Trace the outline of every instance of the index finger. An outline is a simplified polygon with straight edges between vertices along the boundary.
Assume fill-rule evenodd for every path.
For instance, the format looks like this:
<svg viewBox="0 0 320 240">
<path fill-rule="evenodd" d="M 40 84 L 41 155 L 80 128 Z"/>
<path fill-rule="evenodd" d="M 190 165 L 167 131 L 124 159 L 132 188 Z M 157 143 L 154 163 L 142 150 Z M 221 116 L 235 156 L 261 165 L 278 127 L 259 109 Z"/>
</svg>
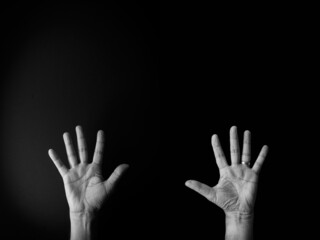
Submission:
<svg viewBox="0 0 320 240">
<path fill-rule="evenodd" d="M 216 161 L 218 168 L 221 169 L 227 166 L 228 166 L 225 156 L 220 143 L 218 136 L 215 133 L 212 137 L 212 145 Z"/>
<path fill-rule="evenodd" d="M 101 130 L 99 130 L 97 134 L 97 138 L 95 150 L 94 152 L 93 163 L 99 164 L 102 163 L 104 148 L 105 139 L 104 136 L 104 132 Z"/>
</svg>

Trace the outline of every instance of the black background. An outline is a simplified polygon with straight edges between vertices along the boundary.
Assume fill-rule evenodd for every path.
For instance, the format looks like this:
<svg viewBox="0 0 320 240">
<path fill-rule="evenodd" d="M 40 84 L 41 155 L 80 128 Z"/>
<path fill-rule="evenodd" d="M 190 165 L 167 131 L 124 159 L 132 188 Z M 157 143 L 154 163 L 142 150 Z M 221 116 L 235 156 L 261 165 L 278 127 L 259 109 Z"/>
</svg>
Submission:
<svg viewBox="0 0 320 240">
<path fill-rule="evenodd" d="M 224 216 L 221 210 L 184 186 L 185 179 L 196 179 L 213 186 L 219 178 L 210 143 L 210 136 L 217 132 L 227 153 L 229 128 L 233 125 L 238 125 L 240 137 L 246 128 L 252 131 L 252 151 L 256 157 L 264 144 L 270 145 L 270 153 L 261 173 L 256 209 L 254 232 L 258 239 L 273 239 L 310 231 L 304 227 L 304 211 L 313 211 L 304 205 L 305 196 L 313 195 L 301 180 L 311 176 L 304 166 L 309 166 L 312 159 L 312 124 L 315 119 L 316 90 L 312 85 L 316 79 L 311 73 L 314 63 L 310 61 L 312 33 L 301 9 L 297 6 L 266 5 L 262 6 L 207 5 L 199 3 L 161 2 L 154 3 L 130 2 L 95 4 L 84 1 L 76 4 L 27 4 L 17 2 L 1 8 L 1 149 L 0 178 L 2 183 L 1 198 L 1 232 L 5 239 L 67 239 L 69 234 L 68 208 L 60 175 L 47 155 L 47 149 L 54 148 L 64 157 L 63 132 L 68 131 L 75 137 L 74 127 L 79 124 L 83 125 L 92 154 L 96 131 L 104 129 L 107 136 L 107 149 L 104 160 L 105 177 L 119 164 L 125 162 L 130 164 L 130 170 L 98 216 L 95 232 L 98 238 L 127 238 L 152 239 L 156 237 L 168 238 L 199 239 L 209 236 L 213 239 L 224 239 Z"/>
</svg>

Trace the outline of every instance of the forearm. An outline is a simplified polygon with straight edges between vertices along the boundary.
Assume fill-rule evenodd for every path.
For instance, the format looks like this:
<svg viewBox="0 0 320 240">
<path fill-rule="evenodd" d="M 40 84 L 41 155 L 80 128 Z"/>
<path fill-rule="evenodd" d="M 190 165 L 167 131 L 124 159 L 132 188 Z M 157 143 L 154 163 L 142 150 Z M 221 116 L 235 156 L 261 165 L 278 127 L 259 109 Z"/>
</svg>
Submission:
<svg viewBox="0 0 320 240">
<path fill-rule="evenodd" d="M 229 213 L 226 213 L 226 229 L 225 240 L 252 240 L 253 238 L 253 218 L 254 218 L 253 214 L 230 213 Z"/>
<path fill-rule="evenodd" d="M 92 226 L 93 216 L 91 215 L 86 214 L 70 213 L 70 217 L 71 231 L 70 240 L 92 240 L 92 236 L 91 232 Z"/>
</svg>

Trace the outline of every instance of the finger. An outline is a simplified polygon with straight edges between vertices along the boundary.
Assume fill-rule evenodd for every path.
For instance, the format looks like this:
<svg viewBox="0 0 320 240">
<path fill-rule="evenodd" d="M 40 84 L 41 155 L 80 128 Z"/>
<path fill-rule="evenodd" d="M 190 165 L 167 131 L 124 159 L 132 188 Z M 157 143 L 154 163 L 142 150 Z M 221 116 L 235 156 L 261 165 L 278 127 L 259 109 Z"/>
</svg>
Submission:
<svg viewBox="0 0 320 240">
<path fill-rule="evenodd" d="M 75 167 L 77 164 L 77 158 L 75 152 L 70 135 L 70 134 L 66 132 L 66 133 L 63 134 L 63 137 L 65 145 L 68 158 L 70 166 L 73 167 Z"/>
<path fill-rule="evenodd" d="M 243 162 L 250 163 L 251 157 L 251 135 L 250 131 L 246 130 L 244 133 L 243 146 L 242 155 L 242 159 L 241 161 Z"/>
<path fill-rule="evenodd" d="M 78 148 L 80 160 L 82 163 L 86 163 L 88 161 L 88 157 L 86 141 L 85 140 L 83 131 L 81 126 L 77 126 L 76 129 L 77 138 Z"/>
<path fill-rule="evenodd" d="M 104 132 L 101 130 L 99 130 L 97 134 L 97 138 L 95 150 L 93 160 L 94 163 L 98 164 L 102 163 L 104 147 L 105 138 L 104 137 Z"/>
<path fill-rule="evenodd" d="M 230 145 L 231 159 L 231 163 L 234 165 L 239 164 L 240 160 L 240 150 L 238 136 L 237 132 L 237 128 L 236 126 L 232 126 L 230 130 Z"/>
<path fill-rule="evenodd" d="M 213 193 L 214 195 L 214 190 L 210 187 L 207 185 L 202 183 L 195 180 L 190 180 L 186 181 L 185 185 L 191 189 L 197 192 L 206 198 L 210 200 L 213 200 L 214 198 Z"/>
<path fill-rule="evenodd" d="M 55 165 L 59 172 L 62 177 L 68 172 L 68 169 L 66 167 L 62 162 L 57 154 L 53 149 L 49 149 L 48 153 L 50 157 Z"/>
<path fill-rule="evenodd" d="M 255 162 L 253 168 L 252 166 L 252 170 L 256 172 L 257 173 L 259 173 L 264 162 L 268 152 L 268 146 L 265 145 L 261 150 L 257 159 Z"/>
<path fill-rule="evenodd" d="M 221 146 L 220 143 L 218 136 L 215 134 L 214 133 L 211 140 L 215 157 L 217 165 L 219 168 L 220 169 L 224 168 L 224 167 L 228 166 L 226 159 Z"/>
<path fill-rule="evenodd" d="M 127 164 L 121 164 L 116 168 L 110 176 L 104 183 L 105 187 L 106 187 L 107 191 L 108 192 L 112 191 L 114 187 L 126 170 L 128 169 L 129 165 Z"/>
</svg>

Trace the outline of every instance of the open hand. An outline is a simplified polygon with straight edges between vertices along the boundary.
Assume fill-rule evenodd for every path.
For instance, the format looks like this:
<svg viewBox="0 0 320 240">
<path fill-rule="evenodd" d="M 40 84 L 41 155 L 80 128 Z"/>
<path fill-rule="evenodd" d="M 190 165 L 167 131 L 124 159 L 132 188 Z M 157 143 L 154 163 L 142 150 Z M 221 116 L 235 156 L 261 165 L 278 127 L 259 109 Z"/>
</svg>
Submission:
<svg viewBox="0 0 320 240">
<path fill-rule="evenodd" d="M 99 131 L 97 135 L 97 140 L 93 160 L 90 164 L 88 161 L 88 156 L 86 143 L 81 126 L 77 126 L 76 130 L 78 146 L 79 162 L 71 140 L 69 133 L 64 133 L 63 136 L 70 166 L 70 170 L 64 165 L 55 151 L 51 149 L 49 151 L 49 155 L 52 160 L 59 171 L 63 179 L 67 200 L 69 205 L 70 213 L 85 214 L 91 214 L 95 211 L 100 209 L 105 200 L 114 188 L 116 183 L 128 167 L 128 165 L 124 164 L 118 166 L 107 180 L 104 179 L 101 173 L 101 168 L 103 156 L 104 144 L 104 134 L 102 130 Z"/>
<path fill-rule="evenodd" d="M 251 214 L 253 211 L 257 190 L 258 179 L 258 175 L 262 165 L 267 155 L 268 147 L 264 145 L 259 155 L 252 168 L 250 167 L 251 153 L 251 139 L 249 131 L 245 131 L 244 136 L 243 147 L 241 159 L 241 164 L 240 161 L 240 150 L 237 132 L 237 129 L 234 125 L 230 130 L 230 141 L 231 161 L 231 165 L 227 164 L 226 158 L 222 149 L 217 135 L 212 135 L 212 144 L 217 165 L 219 166 L 220 178 L 218 183 L 215 187 L 210 187 L 200 182 L 193 180 L 186 181 L 186 186 L 196 191 L 218 206 L 223 209 L 225 213 L 237 212 L 240 213 Z"/>
</svg>

